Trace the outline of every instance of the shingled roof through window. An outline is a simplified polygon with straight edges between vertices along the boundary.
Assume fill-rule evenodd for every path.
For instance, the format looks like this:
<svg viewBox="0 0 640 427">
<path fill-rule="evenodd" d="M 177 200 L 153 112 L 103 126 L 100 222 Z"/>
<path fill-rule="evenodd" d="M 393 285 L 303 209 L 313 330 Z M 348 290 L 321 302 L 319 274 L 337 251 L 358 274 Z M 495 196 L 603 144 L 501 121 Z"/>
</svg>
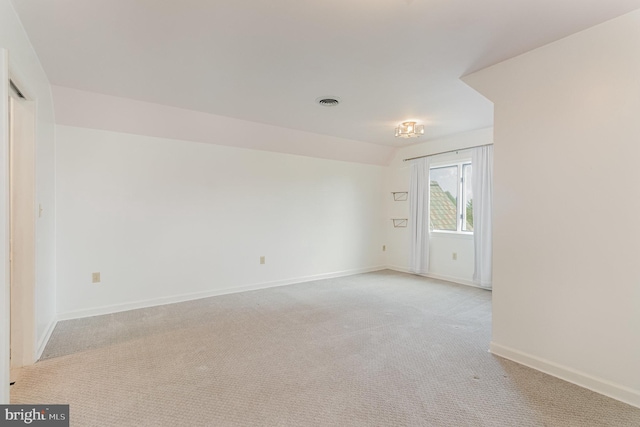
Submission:
<svg viewBox="0 0 640 427">
<path fill-rule="evenodd" d="M 456 200 L 449 192 L 445 192 L 440 186 L 437 181 L 430 181 L 430 226 L 432 230 L 446 230 L 457 231 L 457 211 Z M 467 230 L 473 230 L 472 224 L 467 221 Z"/>
</svg>

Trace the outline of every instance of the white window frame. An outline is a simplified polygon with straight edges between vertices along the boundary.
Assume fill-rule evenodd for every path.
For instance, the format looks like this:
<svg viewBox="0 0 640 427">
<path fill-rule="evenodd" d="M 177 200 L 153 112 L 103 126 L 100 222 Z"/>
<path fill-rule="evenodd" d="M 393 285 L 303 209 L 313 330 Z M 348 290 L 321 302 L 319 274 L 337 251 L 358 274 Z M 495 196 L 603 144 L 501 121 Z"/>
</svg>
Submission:
<svg viewBox="0 0 640 427">
<path fill-rule="evenodd" d="M 457 166 L 458 176 L 458 183 L 457 212 L 456 216 L 457 218 L 457 230 L 441 230 L 431 229 L 430 232 L 432 233 L 453 234 L 465 236 L 473 236 L 473 231 L 462 230 L 462 226 L 466 220 L 466 209 L 464 205 L 464 191 L 466 183 L 464 181 L 463 167 L 466 165 L 472 165 L 471 159 L 467 158 L 454 162 L 450 161 L 435 163 L 430 166 L 429 170 L 450 167 Z M 430 178 L 428 182 L 432 182 Z"/>
</svg>

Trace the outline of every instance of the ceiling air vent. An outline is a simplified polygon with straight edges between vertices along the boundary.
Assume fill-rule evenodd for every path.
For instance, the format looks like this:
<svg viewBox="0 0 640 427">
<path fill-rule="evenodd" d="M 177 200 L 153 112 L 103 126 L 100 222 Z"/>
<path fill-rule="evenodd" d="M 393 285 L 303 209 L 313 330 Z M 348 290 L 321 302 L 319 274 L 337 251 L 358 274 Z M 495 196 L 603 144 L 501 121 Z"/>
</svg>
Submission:
<svg viewBox="0 0 640 427">
<path fill-rule="evenodd" d="M 341 100 L 337 97 L 321 97 L 316 99 L 316 103 L 317 103 L 322 106 L 329 107 L 333 107 L 339 105 L 340 101 Z"/>
</svg>

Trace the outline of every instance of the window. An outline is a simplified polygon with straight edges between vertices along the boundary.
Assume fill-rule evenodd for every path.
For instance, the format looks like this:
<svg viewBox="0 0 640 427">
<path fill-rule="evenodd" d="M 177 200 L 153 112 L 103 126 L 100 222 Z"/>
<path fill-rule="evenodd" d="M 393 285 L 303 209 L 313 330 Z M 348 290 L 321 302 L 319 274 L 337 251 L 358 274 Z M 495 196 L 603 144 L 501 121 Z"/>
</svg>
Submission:
<svg viewBox="0 0 640 427">
<path fill-rule="evenodd" d="M 473 232 L 473 203 L 471 179 L 472 165 L 468 161 L 456 164 L 430 168 L 430 229 L 436 231 L 467 232 Z"/>
</svg>

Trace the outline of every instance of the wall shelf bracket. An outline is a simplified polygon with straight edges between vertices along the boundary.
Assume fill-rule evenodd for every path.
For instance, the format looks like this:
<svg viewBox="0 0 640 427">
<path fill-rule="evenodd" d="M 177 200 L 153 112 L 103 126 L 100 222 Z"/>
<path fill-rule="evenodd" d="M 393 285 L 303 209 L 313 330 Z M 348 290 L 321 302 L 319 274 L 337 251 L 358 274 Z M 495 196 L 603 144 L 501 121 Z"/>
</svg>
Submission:
<svg viewBox="0 0 640 427">
<path fill-rule="evenodd" d="M 408 223 L 408 219 L 404 218 L 394 218 L 392 219 L 394 228 L 406 228 Z"/>
<path fill-rule="evenodd" d="M 405 192 L 392 192 L 394 201 L 407 201 L 408 199 L 408 192 L 404 191 Z"/>
</svg>

